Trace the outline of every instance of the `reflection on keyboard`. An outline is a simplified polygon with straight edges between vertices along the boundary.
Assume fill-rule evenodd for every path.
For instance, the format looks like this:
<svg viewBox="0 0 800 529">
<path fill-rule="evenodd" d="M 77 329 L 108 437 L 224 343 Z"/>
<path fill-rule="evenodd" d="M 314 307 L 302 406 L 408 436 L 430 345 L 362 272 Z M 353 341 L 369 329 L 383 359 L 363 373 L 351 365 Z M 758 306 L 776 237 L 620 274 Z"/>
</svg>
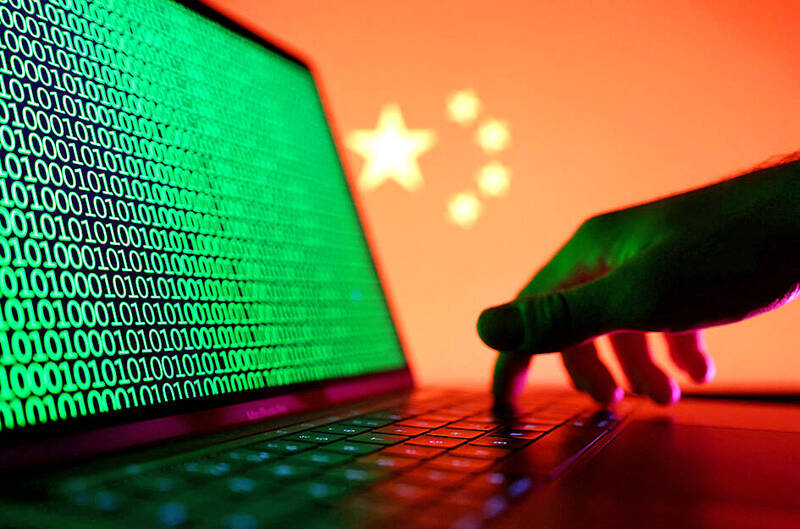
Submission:
<svg viewBox="0 0 800 529">
<path fill-rule="evenodd" d="M 458 392 L 414 394 L 390 408 L 366 413 L 331 417 L 270 431 L 211 449 L 176 460 L 132 465 L 106 475 L 75 476 L 52 485 L 45 510 L 92 520 L 92 527 L 169 527 L 251 529 L 279 527 L 321 529 L 384 526 L 473 529 L 504 513 L 510 504 L 562 472 L 580 454 L 619 423 L 620 417 L 611 412 L 587 410 L 583 400 L 523 401 L 516 419 L 501 422 L 489 412 L 487 396 Z"/>
</svg>

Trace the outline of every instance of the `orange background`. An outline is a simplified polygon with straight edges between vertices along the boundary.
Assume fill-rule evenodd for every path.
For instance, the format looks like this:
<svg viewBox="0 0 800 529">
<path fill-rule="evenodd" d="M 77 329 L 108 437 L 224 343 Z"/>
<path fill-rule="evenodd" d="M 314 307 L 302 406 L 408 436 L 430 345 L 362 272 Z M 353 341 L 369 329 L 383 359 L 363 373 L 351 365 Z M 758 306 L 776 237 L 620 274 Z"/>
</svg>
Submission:
<svg viewBox="0 0 800 529">
<path fill-rule="evenodd" d="M 747 169 L 771 156 L 800 150 L 800 2 L 656 1 L 393 1 L 217 0 L 210 3 L 257 32 L 300 51 L 316 64 L 338 132 L 374 128 L 382 105 L 397 101 L 410 129 L 435 129 L 438 143 L 419 159 L 425 186 L 412 194 L 390 181 L 360 197 L 416 375 L 421 382 L 487 384 L 494 355 L 481 344 L 473 328 L 480 309 L 509 299 L 588 215 L 707 183 Z M 710 332 L 708 342 L 718 364 L 717 389 L 737 384 L 800 388 L 800 302 L 769 314 Z M 484 103 L 483 115 L 509 121 L 513 144 L 496 157 L 514 171 L 509 195 L 484 201 L 484 213 L 472 229 L 461 229 L 444 218 L 447 197 L 473 186 L 474 173 L 487 158 L 473 142 L 474 131 L 446 120 L 445 100 L 454 90 L 472 88 Z M 552 382 L 565 380 L 557 355 L 538 358 L 531 380 Z M 354 181 L 363 159 L 351 152 L 344 153 Z"/>
</svg>

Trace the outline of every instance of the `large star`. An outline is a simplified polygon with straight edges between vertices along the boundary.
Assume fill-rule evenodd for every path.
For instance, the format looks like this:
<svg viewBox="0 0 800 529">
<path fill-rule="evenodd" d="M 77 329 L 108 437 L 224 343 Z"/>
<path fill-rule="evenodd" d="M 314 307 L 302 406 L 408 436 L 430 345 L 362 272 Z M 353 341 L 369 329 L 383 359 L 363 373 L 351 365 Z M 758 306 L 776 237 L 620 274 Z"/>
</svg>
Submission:
<svg viewBox="0 0 800 529">
<path fill-rule="evenodd" d="M 364 165 L 359 180 L 359 187 L 366 191 L 374 189 L 387 180 L 393 180 L 408 191 L 415 191 L 424 183 L 416 158 L 432 147 L 435 141 L 435 132 L 428 129 L 410 130 L 406 128 L 400 108 L 397 104 L 387 104 L 381 110 L 375 130 L 355 130 L 348 135 L 346 145 L 365 159 Z"/>
</svg>

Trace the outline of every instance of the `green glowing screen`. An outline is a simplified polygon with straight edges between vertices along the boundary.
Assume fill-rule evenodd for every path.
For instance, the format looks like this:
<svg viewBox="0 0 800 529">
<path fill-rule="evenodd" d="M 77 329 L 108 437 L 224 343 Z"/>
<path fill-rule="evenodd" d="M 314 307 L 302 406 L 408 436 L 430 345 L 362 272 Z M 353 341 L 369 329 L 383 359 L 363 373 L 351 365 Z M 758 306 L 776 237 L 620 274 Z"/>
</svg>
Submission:
<svg viewBox="0 0 800 529">
<path fill-rule="evenodd" d="M 0 3 L 0 432 L 106 414 L 124 418 L 127 410 L 150 408 L 153 417 L 168 404 L 256 398 L 275 387 L 401 368 L 406 364 L 349 193 L 311 75 L 302 65 L 177 3 L 164 0 L 37 0 Z"/>
</svg>

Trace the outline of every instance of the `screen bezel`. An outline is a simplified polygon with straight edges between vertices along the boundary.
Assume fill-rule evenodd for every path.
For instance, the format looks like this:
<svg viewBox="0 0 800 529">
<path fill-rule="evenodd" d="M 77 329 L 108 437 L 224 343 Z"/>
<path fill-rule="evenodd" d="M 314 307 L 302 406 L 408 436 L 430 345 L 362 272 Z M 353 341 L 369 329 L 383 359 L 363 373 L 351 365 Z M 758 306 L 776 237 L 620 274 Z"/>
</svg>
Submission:
<svg viewBox="0 0 800 529">
<path fill-rule="evenodd" d="M 403 337 L 397 326 L 393 302 L 386 290 L 381 267 L 374 254 L 371 235 L 363 222 L 362 207 L 350 184 L 347 169 L 341 156 L 337 156 L 351 202 L 390 316 L 393 323 L 396 339 L 405 360 L 405 367 L 399 369 L 298 384 L 251 393 L 227 396 L 229 403 L 214 405 L 227 398 L 170 404 L 156 410 L 167 414 L 140 420 L 135 417 L 144 415 L 145 410 L 126 410 L 134 415 L 124 413 L 81 418 L 74 423 L 54 423 L 21 430 L 8 430 L 9 439 L 0 441 L 0 468 L 7 468 L 73 460 L 151 445 L 158 442 L 248 425 L 292 414 L 300 414 L 356 400 L 409 389 L 414 386 Z M 197 0 L 171 0 L 295 63 L 308 71 L 313 80 L 317 96 L 328 123 L 328 131 L 337 151 L 341 153 L 341 143 L 331 123 L 329 107 L 315 70 L 309 61 L 294 50 L 290 51 L 253 32 L 234 20 Z"/>
</svg>

